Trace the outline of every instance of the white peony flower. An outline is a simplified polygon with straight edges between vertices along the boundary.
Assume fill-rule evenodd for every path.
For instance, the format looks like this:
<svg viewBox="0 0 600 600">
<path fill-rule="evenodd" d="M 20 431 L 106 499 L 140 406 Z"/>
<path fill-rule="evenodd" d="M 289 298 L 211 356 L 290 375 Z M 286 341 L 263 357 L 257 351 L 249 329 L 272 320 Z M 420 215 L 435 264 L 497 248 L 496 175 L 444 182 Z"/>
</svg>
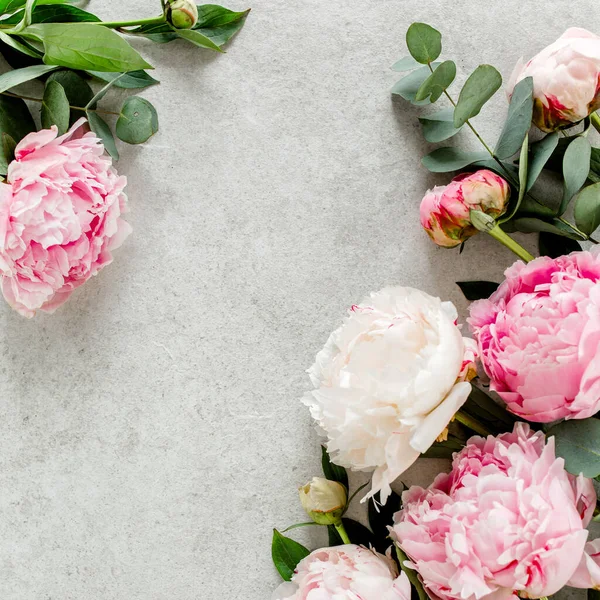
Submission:
<svg viewBox="0 0 600 600">
<path fill-rule="evenodd" d="M 466 368 L 475 358 L 474 345 L 464 340 L 456 323 L 457 313 L 454 305 L 412 288 L 392 287 L 373 294 L 360 305 L 352 307 L 344 324 L 331 335 L 324 349 L 317 355 L 315 364 L 308 372 L 315 389 L 302 399 L 328 439 L 327 448 L 335 463 L 359 471 L 375 470 L 370 497 L 380 490 L 382 503 L 386 501 L 391 492 L 390 484 L 433 444 L 468 397 L 471 387 L 465 380 L 474 376 L 473 368 Z"/>
</svg>

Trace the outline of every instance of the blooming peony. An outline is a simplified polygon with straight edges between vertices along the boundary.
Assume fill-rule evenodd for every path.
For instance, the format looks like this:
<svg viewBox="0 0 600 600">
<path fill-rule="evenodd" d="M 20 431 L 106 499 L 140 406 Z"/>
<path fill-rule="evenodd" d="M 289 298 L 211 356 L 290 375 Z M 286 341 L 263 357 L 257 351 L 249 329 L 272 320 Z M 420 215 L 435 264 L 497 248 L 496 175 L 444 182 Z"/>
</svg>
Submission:
<svg viewBox="0 0 600 600">
<path fill-rule="evenodd" d="M 585 419 L 600 410 L 600 362 L 598 358 L 600 339 L 600 251 L 577 252 L 554 259 L 543 257 L 526 264 L 517 262 L 505 272 L 506 279 L 489 299 L 477 301 L 471 305 L 469 322 L 478 342 L 483 366 L 491 381 L 491 386 L 502 398 L 512 412 L 530 421 L 549 422 L 563 418 Z"/>
<path fill-rule="evenodd" d="M 596 495 L 591 481 L 582 477 L 575 478 L 564 470 L 564 460 L 556 457 L 553 437 L 546 443 L 542 432 L 532 433 L 527 425 L 518 422 L 512 432 L 489 438 L 472 437 L 464 449 L 454 456 L 451 474 L 439 476 L 428 489 L 413 487 L 403 494 L 403 509 L 395 515 L 392 536 L 405 552 L 431 595 L 442 600 L 476 600 L 493 595 L 494 600 L 511 597 L 516 590 L 522 597 L 537 598 L 554 594 L 567 583 L 581 561 L 587 537 L 586 526 L 592 517 L 596 502 Z"/>
<path fill-rule="evenodd" d="M 427 192 L 420 205 L 420 215 L 421 225 L 436 244 L 445 247 L 454 247 L 459 245 L 479 231 L 471 224 L 470 215 L 470 210 L 478 210 L 496 218 L 504 213 L 510 196 L 510 189 L 508 183 L 501 177 L 489 170 L 482 169 L 474 173 L 468 174 L 462 174 L 456 177 L 447 186 L 438 186 Z"/>
<path fill-rule="evenodd" d="M 8 303 L 23 316 L 32 317 L 38 309 L 51 313 L 66 301 L 74 289 L 81 285 L 112 261 L 111 251 L 119 246 L 131 231 L 130 226 L 119 217 L 126 207 L 126 197 L 123 191 L 127 178 L 118 176 L 99 139 L 85 128 L 85 120 L 81 119 L 64 135 L 58 136 L 56 127 L 27 135 L 16 147 L 14 161 L 8 166 L 7 184 L 0 184 L 0 267 L 2 291 Z"/>
<path fill-rule="evenodd" d="M 353 306 L 344 324 L 332 334 L 309 372 L 315 390 L 305 395 L 304 402 L 328 438 L 327 449 L 337 464 L 357 470 L 368 471 L 375 469 L 371 494 L 381 491 L 381 501 L 385 502 L 391 491 L 390 484 L 415 461 L 421 452 L 425 452 L 442 432 L 465 401 L 470 391 L 470 385 L 465 381 L 474 375 L 473 362 L 477 353 L 473 342 L 464 340 L 456 323 L 457 315 L 454 305 L 412 288 L 392 287 L 372 294 L 361 305 Z"/>
<path fill-rule="evenodd" d="M 568 585 L 577 588 L 589 588 L 600 589 L 600 539 L 596 539 L 586 544 L 584 554 L 581 562 L 569 581 Z"/>
<path fill-rule="evenodd" d="M 509 94 L 519 81 L 527 77 L 532 77 L 534 90 L 534 122 L 542 131 L 551 131 L 580 121 L 600 107 L 600 37 L 582 28 L 570 28 L 555 42 L 543 50 L 524 65 L 522 61 L 517 64 L 509 82 Z"/>
<path fill-rule="evenodd" d="M 291 583 L 284 583 L 274 593 L 271 600 L 411 600 L 411 587 L 407 577 L 403 572 L 399 576 L 395 563 L 390 558 L 363 547 L 354 545 L 347 545 L 330 548 L 325 548 L 313 552 L 299 563 Z"/>
</svg>

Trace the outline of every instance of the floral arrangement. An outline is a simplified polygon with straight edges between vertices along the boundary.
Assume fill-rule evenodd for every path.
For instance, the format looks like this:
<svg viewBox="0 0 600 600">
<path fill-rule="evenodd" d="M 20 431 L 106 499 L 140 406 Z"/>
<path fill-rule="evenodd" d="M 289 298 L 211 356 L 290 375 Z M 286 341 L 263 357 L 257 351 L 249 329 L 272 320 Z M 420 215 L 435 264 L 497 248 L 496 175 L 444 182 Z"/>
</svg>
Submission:
<svg viewBox="0 0 600 600">
<path fill-rule="evenodd" d="M 457 73 L 453 60 L 441 61 L 442 38 L 437 29 L 415 22 L 406 33 L 409 56 L 394 64 L 393 70 L 407 73 L 394 87 L 391 93 L 423 109 L 444 99 L 447 106 L 419 118 L 427 142 L 443 143 L 464 128 L 472 133 L 482 152 L 444 145 L 423 157 L 422 164 L 434 173 L 460 172 L 449 183 L 426 192 L 420 206 L 420 224 L 436 245 L 459 249 L 480 231 L 488 234 L 515 253 L 519 260 L 507 268 L 503 283 L 480 281 L 457 282 L 471 304 L 468 322 L 472 338 L 463 336 L 454 305 L 415 289 L 397 286 L 378 291 L 351 308 L 344 323 L 332 334 L 309 371 L 312 388 L 303 399 L 324 439 L 322 474 L 300 488 L 300 501 L 311 520 L 273 534 L 272 559 L 284 582 L 274 593 L 273 600 L 320 600 L 393 599 L 472 600 L 510 598 L 545 598 L 568 586 L 587 589 L 590 599 L 600 590 L 600 540 L 589 539 L 588 525 L 600 515 L 594 484 L 600 475 L 600 252 L 593 236 L 600 223 L 600 149 L 590 145 L 590 128 L 600 129 L 600 37 L 582 29 L 572 29 L 529 61 L 517 65 L 507 87 L 509 103 L 506 121 L 495 146 L 485 142 L 472 121 L 502 85 L 502 75 L 491 65 L 480 65 L 466 78 L 457 98 L 449 92 Z M 404 488 L 401 475 L 420 457 L 452 458 L 450 471 L 439 474 L 429 486 Z M 284 533 L 309 524 L 329 527 L 329 546 L 311 551 Z M 368 491 L 350 490 L 347 469 L 372 473 Z M 368 517 L 363 524 L 345 517 L 350 504 L 357 495 L 366 506 Z M 538 258 L 509 235 L 517 231 L 537 235 Z"/>
<path fill-rule="evenodd" d="M 118 114 L 99 107 L 111 87 L 135 91 L 160 83 L 147 72 L 153 68 L 128 42 L 127 38 L 143 37 L 162 44 L 178 39 L 217 52 L 241 29 L 249 11 L 237 12 L 212 4 L 198 6 L 190 0 L 162 0 L 160 16 L 130 21 L 105 22 L 69 0 L 0 0 L 0 52 L 13 69 L 0 76 L 0 287 L 9 305 L 27 318 L 39 311 L 52 312 L 67 300 L 71 293 L 112 261 L 112 253 L 132 230 L 120 215 L 127 209 L 126 178 L 118 175 L 112 163 L 120 158 L 115 137 L 128 144 L 142 144 L 158 131 L 158 115 L 151 102 L 135 94 L 126 98 Z M 43 92 L 35 96 L 14 90 L 27 82 L 31 88 L 43 86 Z M 29 108 L 39 106 L 40 131 Z M 107 114 L 114 122 L 114 131 L 104 118 Z"/>
</svg>

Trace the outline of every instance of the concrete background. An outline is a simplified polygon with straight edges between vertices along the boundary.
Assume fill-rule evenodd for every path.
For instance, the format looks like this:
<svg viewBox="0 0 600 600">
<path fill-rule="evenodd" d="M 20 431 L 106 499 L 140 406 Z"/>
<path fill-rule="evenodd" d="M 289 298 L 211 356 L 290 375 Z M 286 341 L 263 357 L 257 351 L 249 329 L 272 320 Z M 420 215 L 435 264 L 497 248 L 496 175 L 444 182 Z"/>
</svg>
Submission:
<svg viewBox="0 0 600 600">
<path fill-rule="evenodd" d="M 0 597 L 4 600 L 267 600 L 279 580 L 270 560 L 270 531 L 304 519 L 296 498 L 296 486 L 319 472 L 319 444 L 306 410 L 297 400 L 309 385 L 304 372 L 349 305 L 387 284 L 407 284 L 454 301 L 464 317 L 466 304 L 453 282 L 473 278 L 497 280 L 513 259 L 510 253 L 479 235 L 462 253 L 436 249 L 418 226 L 418 203 L 427 188 L 447 178 L 432 178 L 418 163 L 428 148 L 420 136 L 416 110 L 390 100 L 389 89 L 399 77 L 388 67 L 405 54 L 404 34 L 411 21 L 425 21 L 443 30 L 445 57 L 456 59 L 462 80 L 480 62 L 494 63 L 507 78 L 520 55 L 528 57 L 558 37 L 569 24 L 600 32 L 600 11 L 592 0 L 553 1 L 397 0 L 254 0 L 246 26 L 223 57 L 178 42 L 163 47 L 140 41 L 137 45 L 155 66 L 161 84 L 142 93 L 159 108 L 161 131 L 144 147 L 121 146 L 120 171 L 128 175 L 133 234 L 116 254 L 116 262 L 78 292 L 54 315 L 27 320 L 0 305 Z M 91 2 L 90 9 L 112 19 L 154 15 L 159 1 Z M 499 93 L 476 121 L 485 138 L 495 141 L 506 109 L 505 97 Z M 427 483 L 443 464 L 420 461 L 405 481 Z M 299 532 L 298 539 L 315 548 L 324 538 L 316 530 Z M 455 142 L 476 147 L 466 132 Z M 247 3 L 235 0 L 228 7 L 245 10 Z"/>
</svg>

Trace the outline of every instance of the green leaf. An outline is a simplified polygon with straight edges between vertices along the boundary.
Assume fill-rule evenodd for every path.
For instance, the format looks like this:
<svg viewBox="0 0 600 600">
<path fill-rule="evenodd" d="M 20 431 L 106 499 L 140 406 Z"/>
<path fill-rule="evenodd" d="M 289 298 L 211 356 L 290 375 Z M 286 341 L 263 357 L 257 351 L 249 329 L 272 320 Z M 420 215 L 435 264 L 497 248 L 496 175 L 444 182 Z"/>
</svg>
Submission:
<svg viewBox="0 0 600 600">
<path fill-rule="evenodd" d="M 228 23 L 219 27 L 201 28 L 195 27 L 194 30 L 199 32 L 220 47 L 227 43 L 233 36 L 241 30 L 244 25 L 245 17 L 240 20 Z"/>
<path fill-rule="evenodd" d="M 348 491 L 349 488 L 348 476 L 345 468 L 339 466 L 331 462 L 330 457 L 325 446 L 321 446 L 322 454 L 322 469 L 326 479 L 338 482 L 344 485 Z"/>
<path fill-rule="evenodd" d="M 25 6 L 27 0 L 0 0 L 0 14 L 9 14 Z M 39 6 L 43 5 L 64 4 L 72 4 L 77 2 L 80 0 L 38 0 L 37 4 L 39 8 Z"/>
<path fill-rule="evenodd" d="M 197 30 L 191 29 L 186 30 L 180 29 L 176 31 L 176 36 L 190 42 L 197 46 L 213 50 L 219 52 L 223 52 L 219 46 L 208 37 L 204 35 Z"/>
<path fill-rule="evenodd" d="M 558 131 L 545 136 L 543 139 L 535 143 L 530 146 L 530 151 L 528 175 L 527 180 L 526 191 L 530 191 L 550 157 L 556 148 L 559 140 Z"/>
<path fill-rule="evenodd" d="M 556 454 L 565 460 L 565 470 L 574 475 L 582 474 L 586 477 L 593 478 L 600 475 L 600 420 L 592 418 L 587 419 L 563 421 L 549 430 L 547 436 L 555 436 Z"/>
<path fill-rule="evenodd" d="M 421 67 L 421 63 L 417 62 L 412 56 L 408 56 L 401 59 L 392 65 L 391 69 L 398 72 L 404 72 L 413 70 L 417 68 Z"/>
<path fill-rule="evenodd" d="M 591 148 L 589 140 L 585 137 L 577 137 L 569 144 L 563 158 L 563 175 L 564 181 L 563 196 L 559 211 L 559 216 L 564 213 L 570 201 L 585 183 L 590 170 Z"/>
<path fill-rule="evenodd" d="M 221 27 L 225 25 L 245 19 L 249 13 L 250 9 L 238 12 L 230 10 L 219 5 L 210 4 L 198 5 L 198 20 L 194 28 L 196 29 L 203 28 L 210 28 Z"/>
<path fill-rule="evenodd" d="M 108 73 L 93 71 L 88 71 L 89 74 L 105 82 L 114 82 L 115 87 L 127 89 L 140 89 L 160 83 L 143 70 L 139 70 L 126 73 L 122 78 L 120 73 Z"/>
<path fill-rule="evenodd" d="M 87 114 L 88 121 L 91 129 L 102 141 L 106 151 L 114 160 L 119 160 L 119 153 L 112 133 L 107 123 L 94 111 L 88 111 Z"/>
<path fill-rule="evenodd" d="M 453 120 L 453 108 L 447 108 L 434 114 L 419 118 L 422 128 L 423 135 L 428 142 L 435 143 L 443 141 L 450 138 L 461 130 L 454 127 Z"/>
<path fill-rule="evenodd" d="M 116 74 L 116 77 L 110 79 L 93 97 L 84 108 L 87 110 L 91 108 L 94 109 L 100 101 L 113 86 L 121 79 L 125 77 L 126 73 Z"/>
<path fill-rule="evenodd" d="M 516 202 L 510 204 L 509 210 L 507 212 L 502 218 L 498 219 L 498 223 L 503 223 L 513 218 L 518 211 L 526 194 L 527 175 L 528 167 L 528 135 L 527 133 L 522 143 L 522 145 L 519 160 L 518 179 L 519 177 L 519 187 Z"/>
<path fill-rule="evenodd" d="M 59 67 L 48 65 L 35 65 L 10 71 L 1 75 L 0 76 L 0 93 L 4 92 L 16 86 L 36 78 L 57 69 Z"/>
<path fill-rule="evenodd" d="M 309 550 L 297 542 L 289 538 L 284 536 L 274 528 L 272 543 L 272 559 L 275 566 L 282 578 L 286 581 L 290 581 L 299 562 L 304 558 L 310 554 Z"/>
<path fill-rule="evenodd" d="M 589 588 L 588 590 L 587 588 L 587 600 L 600 600 L 600 591 L 593 588 Z"/>
<path fill-rule="evenodd" d="M 348 537 L 353 544 L 362 545 L 367 547 L 374 546 L 376 541 L 374 535 L 368 528 L 356 521 L 348 518 L 343 518 L 342 521 Z M 344 543 L 333 525 L 328 526 L 329 544 L 331 546 L 343 545 Z"/>
<path fill-rule="evenodd" d="M 420 105 L 429 104 L 429 100 L 419 101 L 416 100 L 416 94 L 421 86 L 431 73 L 429 67 L 422 67 L 414 71 L 404 77 L 394 85 L 391 91 L 392 94 L 400 96 L 406 100 L 416 105 Z M 432 68 L 436 68 L 440 63 L 431 64 Z"/>
<path fill-rule="evenodd" d="M 22 99 L 1 95 L 0 98 L 0 133 L 7 134 L 14 140 L 18 142 L 28 134 L 36 130 L 35 123 L 26 104 Z"/>
<path fill-rule="evenodd" d="M 393 524 L 393 515 L 400 510 L 402 503 L 401 497 L 393 491 L 392 492 L 385 505 L 381 505 L 379 492 L 373 497 L 369 498 L 368 505 L 368 512 L 369 524 L 375 538 L 375 547 L 380 553 L 384 554 L 391 544 L 388 527 Z"/>
<path fill-rule="evenodd" d="M 126 99 L 121 109 L 119 117 L 116 124 L 116 135 L 123 141 L 132 144 L 139 144 L 146 141 L 157 132 L 159 127 L 157 114 L 155 109 L 150 102 L 137 96 L 132 96 Z"/>
<path fill-rule="evenodd" d="M 47 81 L 55 81 L 61 85 L 64 89 L 69 103 L 71 107 L 86 107 L 94 95 L 92 90 L 88 83 L 75 72 L 68 70 L 61 70 L 53 72 L 49 77 Z M 71 109 L 70 124 L 73 124 L 76 120 L 85 115 L 85 111 Z"/>
<path fill-rule="evenodd" d="M 495 149 L 494 154 L 501 159 L 506 159 L 512 156 L 522 148 L 523 142 L 531 126 L 533 110 L 533 79 L 530 77 L 526 77 L 517 84 L 514 89 L 509 106 L 507 119 Z"/>
<path fill-rule="evenodd" d="M 395 548 L 400 567 L 407 576 L 411 584 L 416 591 L 418 595 L 419 600 L 429 600 L 429 597 L 424 588 L 419 578 L 416 570 L 406 567 L 404 563 L 410 560 L 409 558 L 399 546 L 395 543 Z"/>
<path fill-rule="evenodd" d="M 3 132 L 1 136 L 2 142 L 2 152 L 8 164 L 14 160 L 14 156 L 17 143 L 9 134 Z"/>
<path fill-rule="evenodd" d="M 417 22 L 410 25 L 407 31 L 406 38 L 407 47 L 412 57 L 418 62 L 424 64 L 428 64 L 436 60 L 441 53 L 442 46 L 441 43 L 441 33 L 430 26 L 426 24 Z"/>
<path fill-rule="evenodd" d="M 442 442 L 436 442 L 425 452 L 420 456 L 424 458 L 447 459 L 451 459 L 454 453 L 459 451 L 464 447 L 464 443 L 454 436 L 449 436 L 448 439 Z"/>
<path fill-rule="evenodd" d="M 452 61 L 445 61 L 439 65 L 420 87 L 416 94 L 415 100 L 422 101 L 429 97 L 432 103 L 436 102 L 453 81 L 456 75 L 456 64 Z"/>
<path fill-rule="evenodd" d="M 595 183 L 582 189 L 575 199 L 574 212 L 576 227 L 590 236 L 600 225 L 600 183 Z"/>
<path fill-rule="evenodd" d="M 484 105 L 496 92 L 500 87 L 502 83 L 502 78 L 499 72 L 491 65 L 479 65 L 469 77 L 461 90 L 454 114 L 454 124 L 457 128 L 465 124 L 467 120 L 477 116 Z"/>
<path fill-rule="evenodd" d="M 82 9 L 77 7 L 64 4 L 57 4 L 55 5 L 38 5 L 35 9 L 32 16 L 32 23 L 48 23 L 50 22 L 57 23 L 92 22 L 99 22 L 100 20 L 97 16 Z"/>
<path fill-rule="evenodd" d="M 547 256 L 551 258 L 557 258 L 575 251 L 581 251 L 582 247 L 577 241 L 548 232 L 540 232 L 538 243 L 539 252 L 541 256 Z"/>
<path fill-rule="evenodd" d="M 456 283 L 459 287 L 467 300 L 472 301 L 489 298 L 493 292 L 495 292 L 499 285 L 498 283 L 487 281 L 458 281 Z"/>
<path fill-rule="evenodd" d="M 529 217 L 520 218 L 514 219 L 511 222 L 517 231 L 526 233 L 539 232 L 547 232 L 577 240 L 582 238 L 559 221 L 548 222 L 537 218 Z"/>
<path fill-rule="evenodd" d="M 23 42 L 17 37 L 12 36 L 0 31 L 0 40 L 15 50 L 33 58 L 41 59 L 42 54 L 29 45 Z"/>
<path fill-rule="evenodd" d="M 466 413 L 486 425 L 489 429 L 495 433 L 502 433 L 508 430 L 512 430 L 517 419 L 514 415 L 508 412 L 504 406 L 497 403 L 486 393 L 475 385 L 471 384 L 472 388 L 469 396 L 462 408 Z"/>
<path fill-rule="evenodd" d="M 152 68 L 122 37 L 113 30 L 90 23 L 72 23 L 66 24 L 54 23 L 33 24 L 19 33 L 23 36 L 42 41 L 45 51 L 44 62 L 49 65 L 55 65 L 64 66 L 75 69 L 114 72 L 132 71 L 141 69 Z"/>
<path fill-rule="evenodd" d="M 435 150 L 422 158 L 422 163 L 429 171 L 439 173 L 454 171 L 459 170 L 475 162 L 486 159 L 488 153 L 463 151 L 452 147 L 443 147 Z"/>
<path fill-rule="evenodd" d="M 31 24 L 32 20 L 32 14 L 38 0 L 26 0 L 24 11 L 23 20 L 22 22 L 25 27 Z"/>
<path fill-rule="evenodd" d="M 52 125 L 56 125 L 60 136 L 69 129 L 70 109 L 69 103 L 64 89 L 61 84 L 53 80 L 49 80 L 46 85 L 43 98 L 41 110 L 41 118 L 42 128 L 49 129 Z"/>
</svg>

